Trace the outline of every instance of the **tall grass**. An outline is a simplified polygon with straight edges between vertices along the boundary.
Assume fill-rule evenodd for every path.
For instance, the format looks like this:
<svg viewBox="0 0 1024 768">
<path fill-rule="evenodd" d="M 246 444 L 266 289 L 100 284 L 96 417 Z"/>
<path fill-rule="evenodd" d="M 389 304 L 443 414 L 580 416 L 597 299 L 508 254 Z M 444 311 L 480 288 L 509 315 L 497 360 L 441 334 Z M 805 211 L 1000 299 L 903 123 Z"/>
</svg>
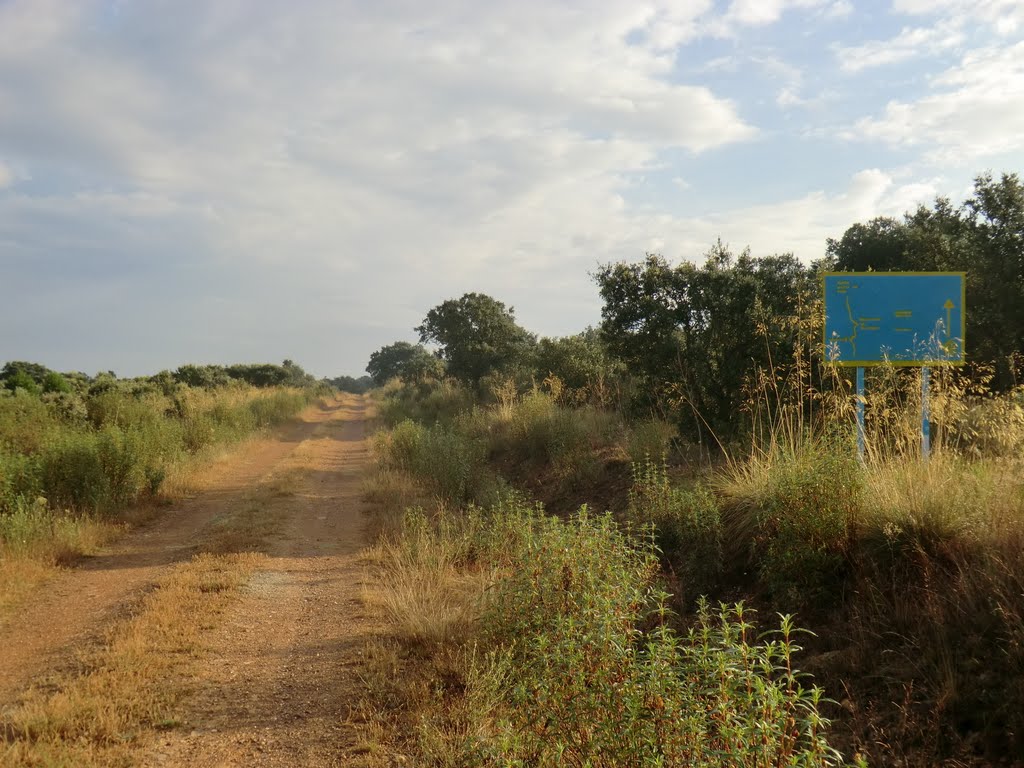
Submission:
<svg viewBox="0 0 1024 768">
<path fill-rule="evenodd" d="M 586 467 L 579 494 L 606 494 L 609 476 L 628 458 L 635 459 L 632 487 L 621 509 L 637 540 L 657 546 L 660 576 L 677 594 L 671 604 L 696 626 L 705 619 L 692 606 L 700 594 L 723 598 L 745 595 L 763 608 L 786 613 L 798 610 L 819 630 L 812 666 L 829 689 L 845 693 L 839 742 L 885 763 L 897 759 L 926 764 L 953 757 L 963 760 L 1008 755 L 1024 757 L 1024 578 L 1024 390 L 994 396 L 985 389 L 984 376 L 971 378 L 950 369 L 933 370 L 930 404 L 933 422 L 932 455 L 927 463 L 920 460 L 920 372 L 881 367 L 868 372 L 866 460 L 857 460 L 853 392 L 848 375 L 800 360 L 797 370 L 768 372 L 750 384 L 746 444 L 732 443 L 724 460 L 701 471 L 678 472 L 659 460 L 673 433 L 659 422 L 625 424 L 618 415 L 564 407 L 550 392 L 502 390 L 493 405 L 464 409 L 435 428 L 475 443 L 472 475 L 498 470 L 520 486 L 552 488 L 575 467 Z M 497 703 L 508 689 L 507 675 L 520 666 L 499 656 L 470 656 L 480 676 L 473 700 Z M 560 553 L 543 549 L 551 579 L 559 574 Z M 415 473 L 430 485 L 443 475 L 424 462 Z M 447 724 L 466 739 L 483 725 Z M 509 549 L 517 541 L 506 531 Z"/>
<path fill-rule="evenodd" d="M 657 582 L 657 557 L 652 546 L 632 536 L 607 515 L 593 515 L 584 508 L 569 520 L 555 518 L 513 496 L 492 509 L 444 513 L 434 519 L 412 511 L 380 560 L 383 600 L 404 642 L 428 646 L 446 678 L 435 681 L 432 696 L 418 696 L 414 748 L 425 764 L 460 766 L 537 765 L 649 766 L 672 765 L 714 766 L 839 765 L 842 761 L 825 739 L 829 722 L 820 714 L 821 689 L 806 686 L 792 664 L 797 648 L 792 620 L 784 617 L 778 631 L 759 636 L 744 606 L 701 607 L 695 627 L 681 634 L 674 629 Z M 422 662 L 408 676 L 425 673 Z M 390 684 L 417 687 L 410 679 Z"/>
<path fill-rule="evenodd" d="M 1024 756 L 1024 688 L 1017 682 L 1024 665 L 1020 631 L 1024 614 L 1024 555 L 1024 413 L 1019 390 L 997 396 L 986 391 L 984 377 L 971 379 L 949 368 L 933 372 L 930 402 L 933 425 L 932 452 L 926 463 L 920 456 L 921 374 L 881 366 L 869 375 L 866 403 L 866 456 L 860 463 L 854 448 L 850 387 L 837 373 L 828 393 L 787 394 L 787 380 L 762 389 L 753 411 L 767 427 L 755 432 L 748 452 L 735 455 L 716 475 L 714 485 L 722 507 L 728 553 L 735 570 L 750 569 L 758 579 L 747 587 L 767 591 L 776 607 L 813 609 L 819 625 L 829 627 L 820 645 L 830 651 L 821 671 L 856 700 L 850 738 L 885 760 L 912 754 L 915 761 L 936 761 L 949 756 Z M 814 399 L 821 420 L 807 420 L 807 402 L 799 397 Z M 899 724 L 892 725 L 892 702 L 901 702 Z"/>
<path fill-rule="evenodd" d="M 723 562 L 723 528 L 718 501 L 708 488 L 699 485 L 689 488 L 674 486 L 670 481 L 666 463 L 648 460 L 633 465 L 633 485 L 629 492 L 627 518 L 636 525 L 650 527 L 667 575 L 674 577 L 674 587 L 684 605 L 688 604 L 714 587 L 722 572 Z"/>
<path fill-rule="evenodd" d="M 110 380 L 90 394 L 56 393 L 40 397 L 20 390 L 0 395 L 0 562 L 4 563 L 5 577 L 0 602 L 19 585 L 18 563 L 60 564 L 93 550 L 120 530 L 119 513 L 138 502 L 157 497 L 168 473 L 199 457 L 210 447 L 234 442 L 259 429 L 281 423 L 311 401 L 311 392 L 290 388 L 259 389 L 238 384 L 213 390 L 196 390 L 180 385 L 167 394 L 151 387 L 136 392 L 131 385 Z M 26 565 L 22 570 L 36 573 L 38 569 Z"/>
</svg>

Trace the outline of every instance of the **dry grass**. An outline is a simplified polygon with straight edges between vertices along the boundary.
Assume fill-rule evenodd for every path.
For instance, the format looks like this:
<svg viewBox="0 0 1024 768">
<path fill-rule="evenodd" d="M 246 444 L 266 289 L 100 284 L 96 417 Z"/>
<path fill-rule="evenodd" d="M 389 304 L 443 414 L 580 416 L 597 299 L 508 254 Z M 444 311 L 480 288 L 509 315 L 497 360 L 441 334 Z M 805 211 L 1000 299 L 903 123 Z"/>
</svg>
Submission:
<svg viewBox="0 0 1024 768">
<path fill-rule="evenodd" d="M 445 548 L 444 542 L 435 541 L 422 548 L 412 557 L 407 549 L 391 543 L 381 543 L 368 552 L 368 560 L 376 572 L 375 586 L 367 590 L 364 599 L 370 605 L 380 608 L 386 617 L 394 635 L 407 644 L 437 646 L 456 642 L 467 635 L 480 613 L 481 597 L 490 579 L 484 573 L 468 573 L 459 565 L 455 552 Z"/>
<path fill-rule="evenodd" d="M 407 508 L 430 505 L 430 498 L 408 473 L 378 466 L 363 481 L 363 498 L 375 508 L 368 525 L 368 536 L 370 541 L 391 540 L 400 527 L 402 513 Z"/>
<path fill-rule="evenodd" d="M 189 663 L 203 649 L 203 633 L 215 616 L 222 612 L 263 559 L 257 554 L 214 555 L 204 554 L 173 570 L 157 589 L 146 597 L 134 618 L 113 628 L 103 648 L 81 659 L 85 673 L 58 683 L 54 693 L 43 689 L 31 690 L 17 709 L 5 713 L 0 721 L 0 766 L 129 766 L 154 731 L 181 726 L 175 707 L 185 692 L 177 682 L 181 667 Z"/>
<path fill-rule="evenodd" d="M 50 687 L 31 690 L 18 707 L 0 716 L 0 766 L 36 766 L 73 767 L 134 765 L 140 752 L 157 731 L 183 726 L 176 709 L 185 694 L 183 669 L 203 652 L 205 634 L 265 559 L 260 552 L 281 528 L 284 514 L 271 503 L 273 498 L 293 492 L 300 473 L 296 470 L 274 476 L 261 486 L 246 503 L 216 519 L 202 534 L 200 555 L 174 569 L 143 600 L 132 618 L 113 627 L 102 647 L 86 653 L 80 660 L 81 672 L 56 680 Z M 36 558 L 22 561 L 17 576 L 23 584 L 45 580 L 49 572 Z"/>
<path fill-rule="evenodd" d="M 262 443 L 268 441 L 265 435 L 253 435 L 232 444 L 218 444 L 207 446 L 195 454 L 186 455 L 167 468 L 165 479 L 161 486 L 161 495 L 171 499 L 187 498 L 207 490 L 221 478 L 225 470 L 225 466 L 236 454 L 252 452 Z"/>
<path fill-rule="evenodd" d="M 86 554 L 94 553 L 123 532 L 125 525 L 86 516 L 82 517 L 54 514 L 47 509 L 44 499 L 34 505 L 28 506 L 0 519 L 0 595 L 0 620 L 9 615 L 31 595 L 34 589 L 46 582 L 63 566 Z"/>
<path fill-rule="evenodd" d="M 388 635 L 364 650 L 362 675 L 368 695 L 354 709 L 353 717 L 358 723 L 369 763 L 389 766 L 409 764 L 407 755 L 420 753 L 424 737 L 441 744 L 456 743 L 459 723 L 471 722 L 464 694 L 444 691 L 446 684 L 461 685 L 467 666 L 459 645 L 469 637 L 479 617 L 489 576 L 481 572 L 466 572 L 458 546 L 440 537 L 420 537 L 414 541 L 401 533 L 405 509 L 438 507 L 406 472 L 379 468 L 364 482 L 364 496 L 372 505 L 370 525 L 376 544 L 364 552 L 365 562 L 371 573 L 363 592 L 363 602 L 388 629 Z M 437 716 L 439 707 L 451 716 L 439 723 Z"/>
</svg>

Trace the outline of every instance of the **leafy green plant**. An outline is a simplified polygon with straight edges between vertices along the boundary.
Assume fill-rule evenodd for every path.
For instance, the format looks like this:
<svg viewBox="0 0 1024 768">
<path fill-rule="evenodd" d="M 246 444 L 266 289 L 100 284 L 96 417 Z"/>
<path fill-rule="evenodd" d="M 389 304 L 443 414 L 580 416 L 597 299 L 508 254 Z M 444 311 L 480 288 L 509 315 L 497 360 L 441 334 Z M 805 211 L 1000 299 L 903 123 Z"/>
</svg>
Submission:
<svg viewBox="0 0 1024 768">
<path fill-rule="evenodd" d="M 716 499 L 709 490 L 699 485 L 692 488 L 680 488 L 671 486 L 665 462 L 647 461 L 633 465 L 633 486 L 629 492 L 628 518 L 636 524 L 652 527 L 655 540 L 665 565 L 679 577 L 683 598 L 695 598 L 716 584 L 722 572 L 722 522 Z"/>
<path fill-rule="evenodd" d="M 484 466 L 484 445 L 450 426 L 440 425 L 428 427 L 407 419 L 389 433 L 384 433 L 376 445 L 385 465 L 408 471 L 422 481 L 443 499 L 458 503 L 469 501 L 486 482 L 487 471 Z"/>
<path fill-rule="evenodd" d="M 654 418 L 633 423 L 628 430 L 627 451 L 628 455 L 633 465 L 639 465 L 649 461 L 660 461 L 667 456 L 671 440 L 677 433 L 676 427 L 662 420 Z"/>
<path fill-rule="evenodd" d="M 740 605 L 712 608 L 702 601 L 693 627 L 682 634 L 672 628 L 665 595 L 656 589 L 657 558 L 654 549 L 619 526 L 610 515 L 594 515 L 584 508 L 569 520 L 555 518 L 513 496 L 494 508 L 431 518 L 418 512 L 408 516 L 396 552 L 401 563 L 422 563 L 431 591 L 437 590 L 435 572 L 455 569 L 494 574 L 488 589 L 477 593 L 479 620 L 468 619 L 464 601 L 451 616 L 462 617 L 462 626 L 477 627 L 476 636 L 446 635 L 461 645 L 461 698 L 439 687 L 434 707 L 422 715 L 417 746 L 429 764 L 473 766 L 537 765 L 642 766 L 830 766 L 843 762 L 825 740 L 829 722 L 821 714 L 822 690 L 806 686 L 793 663 L 796 630 L 790 617 L 782 617 L 779 631 L 761 637 L 751 622 L 751 612 Z"/>
</svg>

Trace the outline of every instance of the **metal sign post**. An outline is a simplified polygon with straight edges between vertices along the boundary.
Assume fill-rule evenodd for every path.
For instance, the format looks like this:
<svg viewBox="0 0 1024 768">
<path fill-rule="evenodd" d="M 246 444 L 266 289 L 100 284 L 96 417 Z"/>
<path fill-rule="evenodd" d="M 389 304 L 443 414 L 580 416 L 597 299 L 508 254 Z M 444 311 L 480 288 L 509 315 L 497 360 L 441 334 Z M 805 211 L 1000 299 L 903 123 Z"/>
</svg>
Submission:
<svg viewBox="0 0 1024 768">
<path fill-rule="evenodd" d="M 921 393 L 921 454 L 923 462 L 927 462 L 929 457 L 930 449 L 930 420 L 929 397 L 929 389 L 930 369 L 926 366 L 921 369 L 922 374 Z"/>
<path fill-rule="evenodd" d="M 857 442 L 858 456 L 861 462 L 864 462 L 865 452 L 865 385 L 864 387 L 865 374 L 863 366 L 858 366 L 856 374 L 856 409 L 857 431 Z"/>
<path fill-rule="evenodd" d="M 864 410 L 864 367 L 874 365 L 922 367 L 921 458 L 926 461 L 930 452 L 929 367 L 936 365 L 963 365 L 965 361 L 964 342 L 965 310 L 965 272 L 848 272 L 824 274 L 825 319 L 823 343 L 826 361 L 833 365 L 857 367 L 857 434 L 858 454 L 863 461 L 865 450 Z"/>
</svg>

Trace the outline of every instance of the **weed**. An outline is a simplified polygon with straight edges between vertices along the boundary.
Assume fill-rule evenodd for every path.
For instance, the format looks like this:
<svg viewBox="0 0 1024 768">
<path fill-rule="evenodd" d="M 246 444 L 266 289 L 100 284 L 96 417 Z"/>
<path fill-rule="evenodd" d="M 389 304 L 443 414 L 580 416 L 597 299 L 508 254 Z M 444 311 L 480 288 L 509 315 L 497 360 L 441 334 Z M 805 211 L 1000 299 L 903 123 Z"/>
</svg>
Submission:
<svg viewBox="0 0 1024 768">
<path fill-rule="evenodd" d="M 627 452 L 630 460 L 634 465 L 639 465 L 649 461 L 658 461 L 667 457 L 670 441 L 677 436 L 677 431 L 674 426 L 660 419 L 652 418 L 631 425 L 628 432 Z"/>
<path fill-rule="evenodd" d="M 653 587 L 658 562 L 653 549 L 618 526 L 609 515 L 593 515 L 584 508 L 570 520 L 556 519 L 512 496 L 490 510 L 406 514 L 400 536 L 381 555 L 380 591 L 399 636 L 408 644 L 427 645 L 434 685 L 414 674 L 404 684 L 405 694 L 394 691 L 396 672 L 376 688 L 418 710 L 415 750 L 428 764 L 458 766 L 537 765 L 687 765 L 704 766 L 835 765 L 842 762 L 825 740 L 828 723 L 820 714 L 821 690 L 804 686 L 791 661 L 796 648 L 792 621 L 784 616 L 779 633 L 759 641 L 744 607 L 701 608 L 695 629 L 681 636 L 669 626 L 665 597 Z"/>
<path fill-rule="evenodd" d="M 682 601 L 686 604 L 715 586 L 722 571 L 722 525 L 716 499 L 710 491 L 699 485 L 690 489 L 673 487 L 669 482 L 666 464 L 649 461 L 633 465 L 633 486 L 629 494 L 628 518 L 638 525 L 651 527 L 664 564 L 681 579 Z"/>
</svg>

